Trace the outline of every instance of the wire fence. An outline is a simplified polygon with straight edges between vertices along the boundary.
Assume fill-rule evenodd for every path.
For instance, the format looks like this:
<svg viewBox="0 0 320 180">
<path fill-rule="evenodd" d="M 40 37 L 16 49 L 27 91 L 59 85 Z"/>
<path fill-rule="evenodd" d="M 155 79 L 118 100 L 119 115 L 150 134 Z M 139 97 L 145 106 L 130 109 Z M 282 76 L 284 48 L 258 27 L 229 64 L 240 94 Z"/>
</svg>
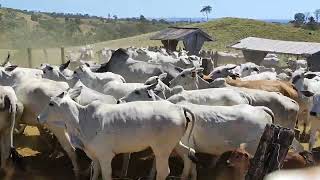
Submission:
<svg viewBox="0 0 320 180">
<path fill-rule="evenodd" d="M 22 67 L 26 67 L 33 68 L 38 67 L 43 63 L 47 63 L 51 64 L 58 65 L 65 62 L 66 60 L 66 56 L 73 56 L 71 57 L 76 58 L 80 57 L 80 48 L 83 46 L 78 46 L 80 47 L 64 47 L 37 49 L 32 48 L 22 49 L 0 49 L 0 62 L 3 62 L 6 58 L 9 52 L 11 56 L 10 61 L 11 63 Z M 94 48 L 94 53 L 95 53 L 101 49 Z"/>
</svg>

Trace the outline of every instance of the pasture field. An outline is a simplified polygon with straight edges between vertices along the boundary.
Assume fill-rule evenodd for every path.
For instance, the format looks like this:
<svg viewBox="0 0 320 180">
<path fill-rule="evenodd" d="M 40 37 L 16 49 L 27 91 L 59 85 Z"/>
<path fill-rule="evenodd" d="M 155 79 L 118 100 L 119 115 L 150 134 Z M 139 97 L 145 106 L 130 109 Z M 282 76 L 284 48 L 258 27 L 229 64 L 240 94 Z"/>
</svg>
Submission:
<svg viewBox="0 0 320 180">
<path fill-rule="evenodd" d="M 314 31 L 294 27 L 290 25 L 286 25 L 267 23 L 262 21 L 236 18 L 224 18 L 204 23 L 193 24 L 188 26 L 201 28 L 216 40 L 213 42 L 205 42 L 203 49 L 215 51 L 215 50 L 224 51 L 233 51 L 232 49 L 228 49 L 227 46 L 232 44 L 243 38 L 250 36 L 274 39 L 296 41 L 301 41 L 320 42 L 320 30 Z M 90 44 L 96 52 L 105 47 L 114 49 L 121 48 L 126 48 L 132 46 L 137 47 L 160 46 L 163 44 L 159 41 L 150 40 L 150 36 L 158 32 L 154 32 L 135 36 Z M 32 66 L 35 67 L 43 63 L 60 64 L 61 62 L 60 47 L 52 48 L 46 48 L 44 45 L 43 49 L 37 48 L 32 50 Z M 28 66 L 27 57 L 27 50 L 25 49 L 0 49 L 0 59 L 4 59 L 9 51 L 12 53 L 12 61 L 16 64 L 27 67 Z M 65 51 L 66 55 L 70 52 L 77 52 L 82 46 L 65 46 Z M 47 53 L 47 58 L 43 50 L 46 49 Z M 178 46 L 182 47 L 181 41 Z M 280 59 L 285 59 L 288 57 L 284 57 Z"/>
</svg>

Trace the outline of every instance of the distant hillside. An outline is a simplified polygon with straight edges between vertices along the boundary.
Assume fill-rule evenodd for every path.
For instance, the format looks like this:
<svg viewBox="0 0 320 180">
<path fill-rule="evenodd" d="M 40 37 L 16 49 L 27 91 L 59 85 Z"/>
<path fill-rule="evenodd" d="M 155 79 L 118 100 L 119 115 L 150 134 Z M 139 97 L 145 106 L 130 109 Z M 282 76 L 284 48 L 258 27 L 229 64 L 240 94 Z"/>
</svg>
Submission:
<svg viewBox="0 0 320 180">
<path fill-rule="evenodd" d="M 13 49 L 31 47 L 36 48 L 65 46 L 72 46 L 88 44 L 115 39 L 128 37 L 160 30 L 168 26 L 167 22 L 163 20 L 151 20 L 135 18 L 117 19 L 117 17 L 107 18 L 87 15 L 77 14 L 50 13 L 26 11 L 8 8 L 0 8 L 0 49 L 9 48 Z"/>
<path fill-rule="evenodd" d="M 320 42 L 320 30 L 315 31 L 298 28 L 292 26 L 288 24 L 270 23 L 262 21 L 246 19 L 232 18 L 224 18 L 204 23 L 190 25 L 196 27 L 198 27 L 202 29 L 212 36 L 216 40 L 215 42 L 205 43 L 204 48 L 207 49 L 225 50 L 227 46 L 232 44 L 243 38 L 251 36 L 265 38 L 296 41 L 301 41 Z M 135 37 L 131 37 L 127 39 L 122 39 L 110 41 L 99 43 L 99 46 L 105 45 L 106 47 L 109 45 L 113 47 L 117 46 L 119 47 L 138 46 L 146 46 L 146 44 L 153 45 L 161 45 L 160 41 L 152 41 L 148 39 L 152 34 L 140 35 Z"/>
<path fill-rule="evenodd" d="M 239 40 L 250 36 L 257 37 L 274 39 L 296 41 L 301 41 L 320 42 L 320 30 L 317 31 L 307 30 L 301 28 L 297 28 L 290 25 L 270 23 L 265 22 L 256 20 L 245 19 L 233 18 L 224 18 L 220 19 L 206 23 L 197 24 L 196 26 L 202 29 L 208 33 L 217 40 L 215 42 L 206 44 L 204 48 L 213 49 L 225 49 L 225 47 Z"/>
</svg>

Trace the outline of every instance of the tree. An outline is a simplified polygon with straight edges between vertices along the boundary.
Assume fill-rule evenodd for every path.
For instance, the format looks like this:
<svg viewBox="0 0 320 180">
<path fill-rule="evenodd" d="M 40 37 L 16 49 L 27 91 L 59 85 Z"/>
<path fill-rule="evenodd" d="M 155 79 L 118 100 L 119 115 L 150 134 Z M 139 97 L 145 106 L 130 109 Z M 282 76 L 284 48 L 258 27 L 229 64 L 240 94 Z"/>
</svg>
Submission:
<svg viewBox="0 0 320 180">
<path fill-rule="evenodd" d="M 117 21 L 118 18 L 117 15 L 113 15 L 114 20 Z"/>
<path fill-rule="evenodd" d="M 312 30 L 317 30 L 318 29 L 316 20 L 315 19 L 313 16 L 310 16 L 307 23 L 306 24 L 306 28 Z"/>
<path fill-rule="evenodd" d="M 199 11 L 202 13 L 206 16 L 208 22 L 209 19 L 208 16 L 212 11 L 212 7 L 208 5 L 209 6 L 205 6 Z"/>
<path fill-rule="evenodd" d="M 139 20 L 142 22 L 146 22 L 148 20 L 142 15 L 141 14 Z"/>
<path fill-rule="evenodd" d="M 309 18 L 310 18 L 311 14 L 310 12 L 306 12 L 304 13 L 305 17 L 305 20 L 303 21 L 308 22 Z"/>
<path fill-rule="evenodd" d="M 318 10 L 315 10 L 314 15 L 317 22 L 319 22 L 320 18 L 320 9 L 316 9 Z"/>
<path fill-rule="evenodd" d="M 294 21 L 295 23 L 300 25 L 304 23 L 305 21 L 305 14 L 301 13 L 296 13 L 294 17 Z"/>
</svg>

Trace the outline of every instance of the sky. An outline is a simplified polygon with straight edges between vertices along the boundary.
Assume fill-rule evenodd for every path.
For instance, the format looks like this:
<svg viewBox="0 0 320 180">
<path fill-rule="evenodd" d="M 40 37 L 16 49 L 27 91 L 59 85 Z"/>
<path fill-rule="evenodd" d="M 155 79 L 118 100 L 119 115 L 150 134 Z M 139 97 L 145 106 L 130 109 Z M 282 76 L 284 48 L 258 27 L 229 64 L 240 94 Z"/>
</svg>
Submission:
<svg viewBox="0 0 320 180">
<path fill-rule="evenodd" d="M 209 18 L 232 17 L 236 17 L 258 19 L 292 19 L 296 12 L 313 12 L 316 8 L 320 8 L 320 0 L 213 0 L 134 0 L 0 0 L 0 4 L 5 7 L 32 10 L 55 12 L 62 12 L 81 13 L 100 16 L 107 16 L 110 12 L 111 16 L 115 14 L 119 17 L 137 17 L 141 15 L 151 18 L 188 17 L 188 18 L 197 17 L 202 17 L 200 10 L 203 6 L 208 5 L 212 6 L 214 8 Z"/>
</svg>

